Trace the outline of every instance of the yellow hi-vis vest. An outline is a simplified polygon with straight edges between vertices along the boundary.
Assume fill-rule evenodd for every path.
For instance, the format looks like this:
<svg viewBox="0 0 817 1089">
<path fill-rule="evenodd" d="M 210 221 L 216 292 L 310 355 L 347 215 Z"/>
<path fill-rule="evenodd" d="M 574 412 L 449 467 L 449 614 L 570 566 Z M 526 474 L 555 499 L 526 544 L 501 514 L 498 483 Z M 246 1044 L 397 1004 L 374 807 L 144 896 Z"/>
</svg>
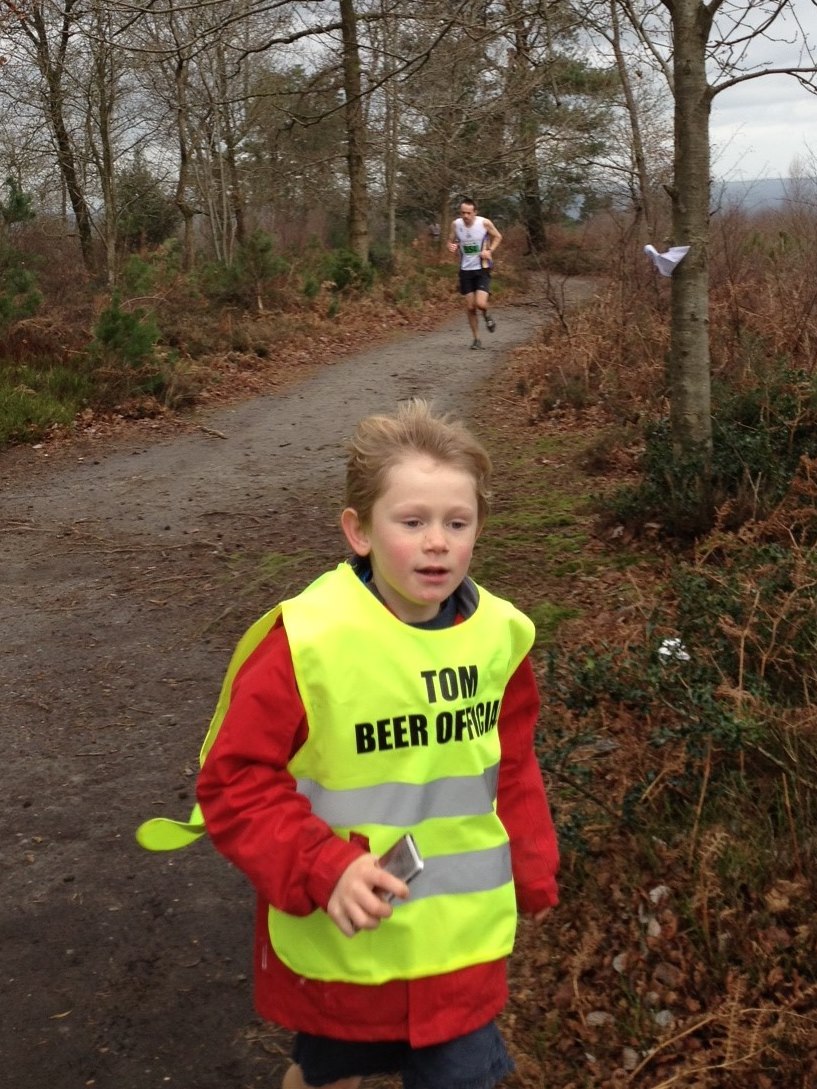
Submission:
<svg viewBox="0 0 817 1089">
<path fill-rule="evenodd" d="M 432 630 L 415 628 L 393 617 L 345 564 L 317 580 L 298 597 L 284 605 L 283 615 L 299 688 L 310 727 L 307 739 L 288 766 L 315 813 L 344 838 L 352 831 L 368 836 L 372 852 L 379 856 L 404 832 L 411 830 L 426 864 L 405 903 L 395 902 L 393 915 L 373 931 L 361 931 L 351 940 L 343 936 L 325 912 L 318 910 L 303 918 L 269 908 L 269 939 L 279 958 L 294 971 L 309 978 L 369 984 L 434 975 L 505 956 L 512 950 L 516 924 L 516 906 L 507 833 L 495 813 L 500 747 L 497 725 L 504 688 L 533 642 L 533 624 L 508 603 L 482 590 L 473 616 L 454 627 Z"/>
<path fill-rule="evenodd" d="M 393 915 L 375 930 L 344 937 L 322 909 L 300 917 L 269 908 L 269 940 L 282 962 L 307 978 L 368 984 L 440 974 L 506 956 L 512 949 L 517 921 L 508 836 L 495 811 L 500 745 L 497 727 L 501 701 L 507 683 L 532 644 L 535 631 L 530 620 L 505 601 L 481 589 L 474 615 L 454 627 L 432 630 L 414 628 L 391 615 L 345 562 L 254 624 L 236 648 L 201 756 L 209 750 L 229 701 L 229 691 L 238 668 L 282 614 L 309 726 L 307 741 L 287 765 L 314 812 L 345 838 L 352 830 L 368 837 L 372 852 L 381 855 L 404 831 L 411 831 L 426 862 L 423 872 L 412 882 L 410 900 L 395 903 Z M 190 821 L 168 836 L 188 843 L 204 827 L 195 811 Z M 155 821 L 142 826 L 139 841 L 155 850 Z"/>
</svg>

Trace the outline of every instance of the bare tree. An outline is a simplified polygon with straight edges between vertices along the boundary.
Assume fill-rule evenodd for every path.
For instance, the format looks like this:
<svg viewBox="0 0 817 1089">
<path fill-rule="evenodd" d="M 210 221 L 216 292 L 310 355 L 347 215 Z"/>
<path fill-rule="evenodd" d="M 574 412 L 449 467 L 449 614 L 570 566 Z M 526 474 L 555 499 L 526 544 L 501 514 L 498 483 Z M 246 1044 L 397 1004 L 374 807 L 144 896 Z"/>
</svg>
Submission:
<svg viewBox="0 0 817 1089">
<path fill-rule="evenodd" d="M 812 45 L 798 17 L 795 0 L 660 0 L 659 4 L 637 6 L 636 0 L 615 0 L 648 53 L 664 71 L 674 96 L 674 148 L 673 181 L 670 189 L 674 242 L 691 246 L 688 254 L 672 275 L 671 344 L 669 357 L 670 421 L 674 445 L 681 452 L 702 456 L 704 479 L 712 444 L 710 349 L 709 344 L 710 112 L 714 97 L 743 82 L 772 74 L 786 74 L 813 91 L 817 72 Z M 752 63 L 751 47 L 760 41 L 785 49 L 787 63 L 779 66 Z"/>
<path fill-rule="evenodd" d="M 117 215 L 117 162 L 144 144 L 143 165 L 167 176 L 183 219 L 183 263 L 189 269 L 206 224 L 215 258 L 229 264 L 236 246 L 259 224 L 279 223 L 293 237 L 293 207 L 305 225 L 323 215 L 330 226 L 346 201 L 349 247 L 368 260 L 371 203 L 380 200 L 389 244 L 395 245 L 398 211 L 444 222 L 461 195 L 475 191 L 481 203 L 500 202 L 506 214 L 521 206 L 533 249 L 543 246 L 547 203 L 568 173 L 579 179 L 604 129 L 588 110 L 593 71 L 569 45 L 575 18 L 568 0 L 431 0 L 408 11 L 401 0 L 340 0 L 336 3 L 280 0 L 159 0 L 144 5 L 118 0 L 34 0 L 13 10 L 16 39 L 29 47 L 24 59 L 35 79 L 52 146 L 40 151 L 55 156 L 86 261 L 91 268 L 94 229 L 103 237 L 109 273 L 114 269 Z M 140 94 L 138 116 L 130 103 Z"/>
<path fill-rule="evenodd" d="M 339 0 L 343 46 L 343 78 L 345 97 L 346 136 L 349 179 L 349 207 L 348 211 L 349 249 L 367 263 L 369 255 L 368 196 L 366 172 L 366 135 L 363 112 L 360 56 L 357 31 L 357 20 L 353 0 Z"/>
<path fill-rule="evenodd" d="M 533 105 L 534 90 L 538 83 L 535 79 L 536 61 L 531 48 L 532 20 L 526 19 L 516 0 L 508 0 L 507 9 L 512 25 L 513 46 L 508 53 L 508 68 L 509 90 L 515 102 L 517 144 L 519 157 L 519 184 L 522 216 L 526 229 L 529 248 L 536 253 L 544 252 L 546 243 L 540 173 L 536 151 L 539 125 Z"/>
<path fill-rule="evenodd" d="M 622 17 L 618 0 L 605 0 L 599 7 L 598 18 L 591 12 L 588 17 L 594 33 L 608 41 L 613 56 L 620 83 L 629 132 L 626 148 L 627 160 L 625 168 L 633 179 L 628 184 L 635 214 L 630 235 L 638 237 L 642 226 L 646 227 L 647 238 L 656 239 L 659 216 L 655 188 L 655 164 L 650 162 L 645 129 L 650 123 L 649 115 L 652 104 L 645 103 L 641 89 L 646 87 L 648 100 L 655 98 L 654 68 L 644 64 L 644 57 L 632 54 L 638 47 L 638 42 L 627 42 L 627 20 L 622 27 Z M 621 166 L 623 156 L 619 153 L 617 160 Z"/>
<path fill-rule="evenodd" d="M 95 266 L 93 250 L 91 213 L 82 179 L 82 164 L 78 160 L 75 143 L 70 135 L 69 72 L 68 68 L 72 49 L 76 47 L 82 7 L 76 0 L 64 0 L 60 6 L 53 5 L 46 0 L 36 0 L 20 10 L 16 22 L 8 25 L 9 34 L 18 41 L 27 42 L 30 48 L 30 57 L 39 75 L 38 91 L 45 121 L 55 146 L 57 162 L 73 213 L 85 268 L 92 272 Z M 12 5 L 4 5 L 4 9 L 10 9 Z"/>
<path fill-rule="evenodd" d="M 379 129 L 380 135 L 379 158 L 382 165 L 382 181 L 387 247 L 390 253 L 394 252 L 397 233 L 397 208 L 401 109 L 399 89 L 396 79 L 388 78 L 382 81 L 378 78 L 381 85 L 380 93 L 375 95 L 374 109 L 378 112 L 380 122 Z M 378 77 L 387 74 L 399 49 L 399 19 L 392 9 L 389 0 L 379 0 L 381 19 L 371 25 L 372 52 Z M 370 102 L 369 117 L 373 113 Z"/>
</svg>

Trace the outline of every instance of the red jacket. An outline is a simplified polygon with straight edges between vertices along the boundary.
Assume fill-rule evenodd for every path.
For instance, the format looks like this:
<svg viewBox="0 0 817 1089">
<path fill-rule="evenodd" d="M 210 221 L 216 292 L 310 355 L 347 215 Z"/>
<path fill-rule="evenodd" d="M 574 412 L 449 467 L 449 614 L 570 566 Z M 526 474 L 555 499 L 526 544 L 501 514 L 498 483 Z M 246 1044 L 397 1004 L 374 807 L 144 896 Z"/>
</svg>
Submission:
<svg viewBox="0 0 817 1089">
<path fill-rule="evenodd" d="M 307 735 L 308 726 L 297 686 L 285 629 L 278 625 L 245 662 L 235 679 L 229 710 L 198 778 L 197 793 L 209 834 L 218 850 L 247 875 L 257 891 L 255 954 L 255 1004 L 260 1015 L 289 1029 L 353 1040 L 406 1039 L 416 1048 L 442 1042 L 483 1026 L 501 1010 L 508 996 L 504 959 L 437 976 L 409 981 L 395 980 L 376 987 L 310 980 L 297 976 L 278 959 L 268 940 L 267 905 L 298 915 L 325 908 L 343 871 L 365 848 L 340 838 L 312 812 L 308 800 L 298 792 L 286 766 Z M 533 749 L 533 731 L 539 709 L 539 697 L 530 661 L 526 657 L 507 686 L 498 723 L 502 750 L 498 786 L 498 813 L 509 834 L 518 904 L 522 911 L 534 913 L 557 902 L 558 848 L 547 800 Z"/>
</svg>

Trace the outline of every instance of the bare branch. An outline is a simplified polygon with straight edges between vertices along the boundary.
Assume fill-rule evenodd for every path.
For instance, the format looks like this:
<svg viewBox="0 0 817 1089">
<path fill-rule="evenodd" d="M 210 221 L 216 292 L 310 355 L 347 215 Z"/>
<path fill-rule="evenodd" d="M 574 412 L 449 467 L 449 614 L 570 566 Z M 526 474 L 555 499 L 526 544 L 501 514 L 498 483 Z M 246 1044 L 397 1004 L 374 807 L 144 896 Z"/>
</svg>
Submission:
<svg viewBox="0 0 817 1089">
<path fill-rule="evenodd" d="M 711 87 L 711 98 L 732 87 L 748 81 L 772 75 L 788 75 L 796 79 L 805 89 L 811 93 L 817 94 L 817 69 L 812 66 L 801 68 L 766 68 L 753 72 L 741 74 Z"/>
</svg>

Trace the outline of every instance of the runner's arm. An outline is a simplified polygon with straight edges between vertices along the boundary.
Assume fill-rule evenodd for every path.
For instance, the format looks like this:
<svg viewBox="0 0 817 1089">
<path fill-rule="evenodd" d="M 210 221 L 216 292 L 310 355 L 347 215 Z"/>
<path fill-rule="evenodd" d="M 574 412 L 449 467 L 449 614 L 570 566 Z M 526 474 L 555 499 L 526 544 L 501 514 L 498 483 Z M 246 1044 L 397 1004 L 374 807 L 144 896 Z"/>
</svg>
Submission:
<svg viewBox="0 0 817 1089">
<path fill-rule="evenodd" d="M 447 244 L 450 253 L 457 253 L 459 250 L 459 244 L 456 233 L 455 225 L 455 221 L 452 221 L 450 226 Z"/>
<path fill-rule="evenodd" d="M 487 252 L 489 257 L 497 250 L 502 240 L 502 235 L 493 223 L 487 219 L 483 220 L 488 239 L 486 244 L 484 240 L 482 248 L 483 253 Z"/>
</svg>

